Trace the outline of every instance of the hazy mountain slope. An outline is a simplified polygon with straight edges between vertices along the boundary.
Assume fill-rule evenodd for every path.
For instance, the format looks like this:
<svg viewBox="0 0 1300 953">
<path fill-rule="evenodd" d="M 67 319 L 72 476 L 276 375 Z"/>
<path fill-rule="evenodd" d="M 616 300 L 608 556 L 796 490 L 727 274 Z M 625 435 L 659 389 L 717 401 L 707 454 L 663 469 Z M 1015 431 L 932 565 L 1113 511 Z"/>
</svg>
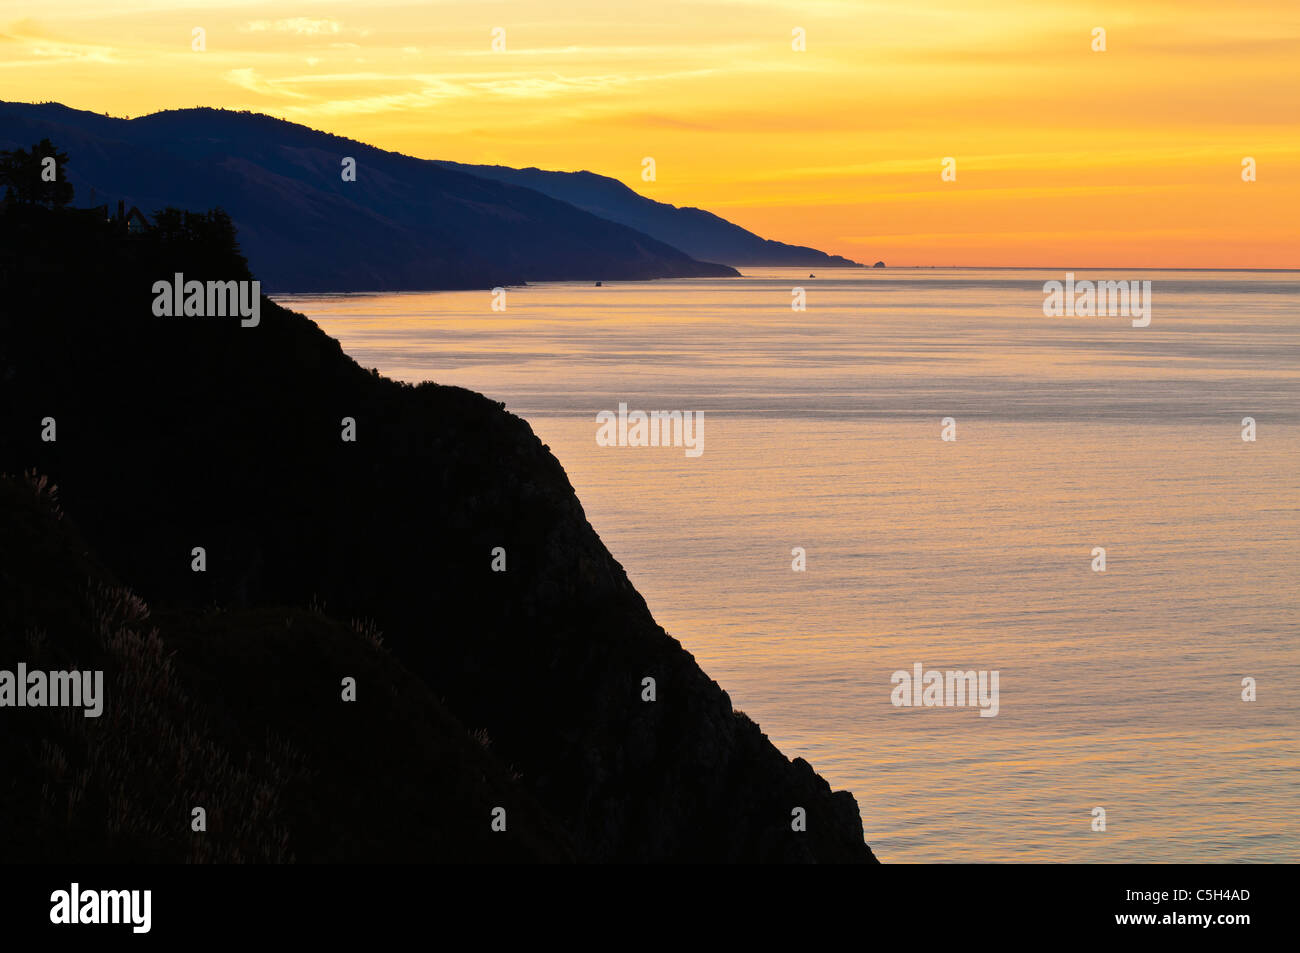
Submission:
<svg viewBox="0 0 1300 953">
<path fill-rule="evenodd" d="M 76 190 L 75 205 L 82 207 L 123 200 L 149 214 L 166 205 L 195 209 L 222 206 L 235 220 L 245 252 L 267 291 L 344 291 L 490 287 L 536 280 L 606 280 L 735 275 L 733 268 L 699 262 L 662 242 L 535 191 L 495 182 L 258 114 L 202 109 L 165 112 L 129 120 L 113 119 L 60 106 L 0 103 L 0 148 L 28 147 L 46 136 L 70 156 L 68 175 Z M 343 157 L 357 160 L 356 182 L 342 181 Z"/>
<path fill-rule="evenodd" d="M 588 172 L 564 172 L 442 162 L 443 167 L 464 171 L 496 181 L 530 188 L 571 204 L 606 219 L 626 225 L 682 250 L 693 257 L 735 266 L 860 267 L 859 263 L 810 248 L 764 239 L 705 210 L 691 207 L 679 207 L 645 198 L 615 179 Z"/>
</svg>

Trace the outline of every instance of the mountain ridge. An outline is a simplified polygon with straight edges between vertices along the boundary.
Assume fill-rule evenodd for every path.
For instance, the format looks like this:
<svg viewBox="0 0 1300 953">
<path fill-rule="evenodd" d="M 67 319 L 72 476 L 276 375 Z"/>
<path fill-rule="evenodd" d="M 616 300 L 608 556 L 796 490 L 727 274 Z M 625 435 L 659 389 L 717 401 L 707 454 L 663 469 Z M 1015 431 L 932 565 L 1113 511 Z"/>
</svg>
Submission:
<svg viewBox="0 0 1300 953">
<path fill-rule="evenodd" d="M 587 171 L 559 171 L 434 160 L 441 165 L 499 181 L 531 188 L 607 219 L 631 227 L 703 260 L 716 261 L 736 267 L 865 267 L 862 263 L 805 246 L 796 246 L 761 237 L 704 209 L 670 204 L 649 199 L 614 178 Z"/>
<path fill-rule="evenodd" d="M 674 277 L 735 277 L 738 273 L 730 266 L 698 261 L 665 243 L 532 190 L 494 181 L 262 114 L 205 108 L 165 111 L 127 120 L 103 116 L 56 104 L 0 103 L 0 148 L 25 148 L 46 137 L 72 156 L 66 173 L 76 190 L 74 204 L 85 207 L 123 200 L 148 215 L 165 205 L 192 209 L 225 208 L 237 225 L 243 247 L 268 292 L 304 292 L 474 289 L 555 280 L 643 280 Z M 356 181 L 343 179 L 343 159 L 357 160 Z"/>
</svg>

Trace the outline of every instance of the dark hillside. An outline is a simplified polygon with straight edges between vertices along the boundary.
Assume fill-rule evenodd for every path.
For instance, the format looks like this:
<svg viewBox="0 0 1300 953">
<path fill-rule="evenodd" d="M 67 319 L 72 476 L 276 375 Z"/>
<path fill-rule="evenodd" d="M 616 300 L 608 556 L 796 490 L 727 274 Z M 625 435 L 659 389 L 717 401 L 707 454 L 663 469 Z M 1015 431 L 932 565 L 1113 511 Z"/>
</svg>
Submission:
<svg viewBox="0 0 1300 953">
<path fill-rule="evenodd" d="M 312 322 L 263 299 L 259 326 L 241 327 L 238 317 L 153 317 L 151 286 L 162 278 L 238 271 L 237 252 L 186 232 L 169 241 L 110 234 L 78 214 L 27 210 L 0 223 L 0 368 L 0 472 L 38 471 L 59 485 L 62 505 L 112 574 L 148 600 L 177 654 L 177 675 L 197 699 L 228 692 L 237 714 L 209 715 L 235 758 L 244 753 L 250 722 L 264 723 L 312 763 L 327 751 L 374 737 L 387 715 L 347 728 L 368 702 L 337 703 L 338 672 L 345 663 L 363 672 L 362 699 L 394 707 L 390 754 L 416 763 L 413 786 L 448 758 L 449 718 L 490 738 L 489 754 L 512 772 L 568 837 L 553 836 L 543 815 L 520 814 L 503 837 L 522 838 L 521 853 L 556 854 L 567 839 L 579 858 L 594 860 L 871 861 L 854 798 L 831 789 L 804 761 L 785 758 L 660 626 L 591 527 L 560 464 L 523 421 L 479 394 L 429 383 L 412 388 L 361 368 Z M 301 854 L 326 853 L 360 834 L 345 819 L 377 808 L 370 794 L 358 788 L 335 818 L 285 816 L 290 830 L 304 823 Z M 331 620 L 374 620 L 392 657 L 368 652 Z M 465 804 L 497 783 L 444 776 L 444 784 L 466 785 Z M 389 830 L 372 849 L 401 852 L 399 831 Z M 44 605 L 35 604 L 14 625 L 43 625 Z M 507 550 L 508 572 L 491 572 L 492 548 Z M 45 265 L 29 274 L 11 263 L 34 253 Z M 807 832 L 791 831 L 791 811 L 807 810 Z M 192 548 L 206 549 L 207 571 L 192 572 Z M 356 443 L 340 439 L 344 416 L 356 420 Z M 40 439 L 46 417 L 57 420 L 57 442 Z M 646 676 L 657 682 L 657 701 L 641 700 Z M 307 620 L 279 607 L 318 607 Z M 400 783 L 397 761 L 378 767 Z M 416 690 L 408 671 L 447 712 Z M 464 847 L 460 835 L 429 831 Z"/>
</svg>

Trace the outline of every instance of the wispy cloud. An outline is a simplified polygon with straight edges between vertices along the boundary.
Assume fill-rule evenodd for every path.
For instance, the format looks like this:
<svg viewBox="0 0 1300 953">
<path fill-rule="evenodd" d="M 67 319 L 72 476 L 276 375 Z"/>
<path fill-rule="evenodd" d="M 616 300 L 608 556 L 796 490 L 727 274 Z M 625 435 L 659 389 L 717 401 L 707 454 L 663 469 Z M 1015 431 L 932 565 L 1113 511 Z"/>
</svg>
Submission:
<svg viewBox="0 0 1300 953">
<path fill-rule="evenodd" d="M 0 67 L 47 66 L 53 61 L 74 61 L 112 64 L 120 62 L 116 56 L 116 48 L 102 44 L 68 41 L 56 37 L 34 21 L 29 19 L 9 23 L 0 34 L 0 43 L 14 44 L 6 49 L 5 60 L 0 62 Z"/>
<path fill-rule="evenodd" d="M 281 96 L 300 99 L 308 98 L 302 93 L 286 88 L 278 81 L 265 79 L 252 68 L 239 68 L 227 71 L 224 78 L 231 83 L 254 92 L 271 96 Z"/>
<path fill-rule="evenodd" d="M 16 68 L 36 66 L 47 67 L 53 62 L 63 61 L 108 64 L 117 64 L 121 61 L 115 57 L 116 51 L 113 47 L 43 42 L 37 45 L 28 46 L 22 51 L 28 58 L 7 58 L 0 62 L 0 68 Z"/>
<path fill-rule="evenodd" d="M 337 34 L 341 32 L 341 23 L 331 18 L 318 18 L 296 17 L 276 20 L 257 20 L 248 22 L 244 29 L 247 32 L 274 32 L 310 36 L 328 34 Z"/>
<path fill-rule="evenodd" d="M 251 68 L 229 70 L 224 76 L 229 82 L 262 95 L 287 97 L 311 101 L 311 105 L 284 107 L 287 114 L 309 116 L 314 112 L 326 115 L 366 114 L 386 110 L 420 109 L 451 100 L 485 95 L 501 99 L 547 99 L 576 96 L 586 101 L 594 94 L 633 84 L 654 84 L 668 79 L 709 75 L 710 70 L 700 70 L 626 75 L 605 74 L 584 76 L 518 76 L 506 73 L 400 74 L 369 71 L 315 73 L 269 78 Z M 322 86 L 355 86 L 374 83 L 398 88 L 342 99 L 322 98 L 317 90 Z"/>
</svg>

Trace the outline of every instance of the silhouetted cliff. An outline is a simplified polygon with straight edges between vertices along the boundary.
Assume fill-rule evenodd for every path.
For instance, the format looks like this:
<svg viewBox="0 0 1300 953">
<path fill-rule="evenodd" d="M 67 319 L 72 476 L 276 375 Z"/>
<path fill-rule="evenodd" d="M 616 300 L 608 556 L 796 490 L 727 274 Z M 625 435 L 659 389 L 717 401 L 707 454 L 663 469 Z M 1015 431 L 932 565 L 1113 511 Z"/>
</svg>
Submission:
<svg viewBox="0 0 1300 953">
<path fill-rule="evenodd" d="M 588 522 L 563 470 L 524 421 L 476 393 L 435 384 L 403 385 L 361 368 L 313 323 L 264 299 L 255 328 L 234 317 L 154 317 L 152 283 L 235 266 L 185 262 L 192 245 L 102 234 L 78 214 L 28 212 L 21 227 L 0 219 L 0 260 L 12 262 L 0 320 L 0 472 L 45 474 L 60 487 L 60 503 L 108 569 L 85 566 L 80 543 L 38 513 L 21 533 L 6 532 L 5 594 L 35 592 L 6 618 L 5 659 L 23 654 L 16 633 L 46 631 L 48 652 L 60 658 L 104 658 L 88 619 L 105 612 L 101 597 L 73 598 L 78 578 L 120 580 L 150 604 L 166 651 L 176 651 L 175 684 L 196 708 L 171 715 L 179 729 L 197 724 L 243 773 L 225 803 L 268 803 L 282 842 L 261 829 L 248 834 L 261 856 L 460 859 L 478 854 L 487 800 L 513 796 L 512 772 L 522 788 L 503 839 L 520 839 L 480 856 L 587 860 L 872 861 L 852 794 L 835 792 L 802 760 L 788 761 L 660 626 Z M 160 825 L 181 824 L 181 842 L 161 833 L 140 851 L 186 850 L 189 815 L 175 816 L 177 804 L 128 802 Z M 11 780 L 4 818 L 30 819 L 39 789 Z M 451 785 L 429 809 L 414 849 L 405 822 L 423 789 Z M 327 775 L 337 793 L 301 801 L 297 764 Z M 28 281 L 12 264 L 34 248 L 55 256 Z M 9 754 L 25 765 L 42 756 L 36 727 Z M 383 631 L 387 656 L 358 638 L 350 621 Z M 377 785 L 360 777 L 372 769 L 396 788 L 391 816 Z M 465 754 L 465 728 L 491 738 L 484 756 Z M 340 701 L 339 678 L 357 677 L 358 702 Z M 110 815 L 114 787 L 134 783 L 118 773 L 103 781 Z M 507 572 L 491 571 L 493 547 L 506 550 Z M 794 808 L 807 811 L 807 831 L 790 829 Z M 641 700 L 645 677 L 656 679 L 657 700 Z M 192 571 L 193 548 L 206 551 L 206 572 Z M 133 609 L 121 624 L 138 632 L 147 625 Z M 356 442 L 341 440 L 344 417 L 355 420 Z M 61 808 L 46 795 L 42 802 L 57 829 Z M 57 425 L 57 440 L 41 440 L 49 418 Z"/>
</svg>

